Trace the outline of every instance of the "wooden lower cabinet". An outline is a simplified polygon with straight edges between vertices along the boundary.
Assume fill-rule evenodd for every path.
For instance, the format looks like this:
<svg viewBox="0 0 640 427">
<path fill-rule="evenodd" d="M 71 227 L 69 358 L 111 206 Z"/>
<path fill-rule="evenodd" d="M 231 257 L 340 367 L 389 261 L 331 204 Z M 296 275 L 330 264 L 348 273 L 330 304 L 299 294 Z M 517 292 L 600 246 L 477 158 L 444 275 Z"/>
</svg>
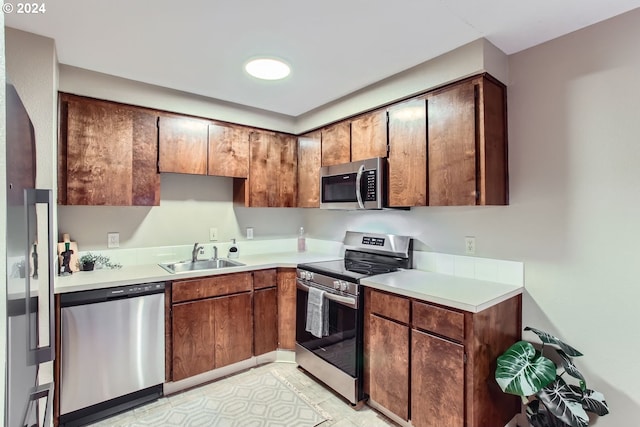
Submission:
<svg viewBox="0 0 640 427">
<path fill-rule="evenodd" d="M 278 348 L 288 350 L 295 350 L 296 319 L 296 270 L 293 268 L 282 268 L 277 271 L 278 293 Z"/>
<path fill-rule="evenodd" d="M 215 364 L 214 352 L 215 346 L 215 329 L 214 322 L 215 298 L 178 304 L 172 306 L 172 339 L 173 343 L 172 360 L 172 380 L 177 381 L 213 369 Z"/>
<path fill-rule="evenodd" d="M 414 427 L 464 427 L 464 346 L 412 328 L 411 333 L 411 420 Z"/>
<path fill-rule="evenodd" d="M 252 357 L 253 341 L 253 327 L 251 293 L 242 294 L 215 299 L 215 368 L 226 366 Z"/>
<path fill-rule="evenodd" d="M 405 325 L 372 314 L 369 321 L 370 345 L 369 365 L 372 374 L 370 380 L 370 396 L 372 400 L 388 409 L 404 420 L 408 420 L 409 397 L 408 393 L 409 387 L 409 327 Z"/>
<path fill-rule="evenodd" d="M 172 366 L 168 376 L 170 381 L 178 381 L 208 371 L 251 358 L 253 354 L 253 298 L 251 273 L 232 274 L 172 282 L 171 301 L 169 315 L 172 320 L 168 323 L 171 329 L 170 338 L 167 342 L 167 362 Z"/>
<path fill-rule="evenodd" d="M 404 420 L 410 420 L 413 427 L 500 427 L 506 425 L 520 409 L 519 397 L 502 393 L 494 379 L 495 361 L 521 335 L 521 295 L 515 296 L 475 314 L 385 292 L 365 289 L 365 383 L 371 400 Z"/>
<path fill-rule="evenodd" d="M 278 346 L 278 314 L 277 305 L 278 293 L 276 287 L 255 290 L 253 296 L 254 318 L 254 329 L 253 333 L 254 339 L 254 353 L 256 356 L 276 350 Z"/>
</svg>

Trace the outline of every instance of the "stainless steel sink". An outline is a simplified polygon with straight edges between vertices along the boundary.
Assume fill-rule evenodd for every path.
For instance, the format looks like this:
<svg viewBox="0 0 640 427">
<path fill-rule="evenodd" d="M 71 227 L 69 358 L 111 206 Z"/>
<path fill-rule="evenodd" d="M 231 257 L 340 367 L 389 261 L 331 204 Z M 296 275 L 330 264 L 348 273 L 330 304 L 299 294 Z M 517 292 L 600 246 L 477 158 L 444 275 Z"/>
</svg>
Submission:
<svg viewBox="0 0 640 427">
<path fill-rule="evenodd" d="M 218 258 L 220 259 L 199 260 L 194 262 L 192 261 L 185 261 L 170 263 L 162 263 L 158 265 L 170 273 L 177 273 L 191 271 L 196 271 L 212 269 L 218 269 L 239 266 L 244 266 L 245 264 L 232 260 L 224 258 Z"/>
</svg>

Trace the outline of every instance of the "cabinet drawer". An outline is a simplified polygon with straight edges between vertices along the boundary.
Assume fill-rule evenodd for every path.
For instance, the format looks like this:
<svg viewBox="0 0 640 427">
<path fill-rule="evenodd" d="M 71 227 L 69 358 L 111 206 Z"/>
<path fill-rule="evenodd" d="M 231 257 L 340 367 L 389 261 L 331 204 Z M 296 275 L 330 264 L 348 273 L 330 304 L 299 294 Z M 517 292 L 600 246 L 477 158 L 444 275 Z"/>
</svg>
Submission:
<svg viewBox="0 0 640 427">
<path fill-rule="evenodd" d="M 426 330 L 451 339 L 457 341 L 464 341 L 464 314 L 453 310 L 424 303 L 413 301 L 413 326 L 416 328 Z"/>
<path fill-rule="evenodd" d="M 192 300 L 237 293 L 252 290 L 252 276 L 250 272 L 245 273 L 240 273 L 216 276 L 187 280 L 173 282 L 172 287 L 172 302 L 175 303 Z"/>
<path fill-rule="evenodd" d="M 375 291 L 370 291 L 371 301 L 371 312 L 403 323 L 409 323 L 410 319 L 410 303 L 409 299 L 403 297 Z"/>
<path fill-rule="evenodd" d="M 259 289 L 273 287 L 277 286 L 277 273 L 276 269 L 270 269 L 266 270 L 253 271 L 253 283 L 254 289 Z"/>
</svg>

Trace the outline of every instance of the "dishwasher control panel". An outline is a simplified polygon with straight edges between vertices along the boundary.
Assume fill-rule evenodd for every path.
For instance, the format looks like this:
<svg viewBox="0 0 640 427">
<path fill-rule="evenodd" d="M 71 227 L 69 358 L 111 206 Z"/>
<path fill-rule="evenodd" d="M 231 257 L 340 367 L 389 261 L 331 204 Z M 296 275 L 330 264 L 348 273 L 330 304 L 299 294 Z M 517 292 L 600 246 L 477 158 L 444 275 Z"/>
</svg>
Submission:
<svg viewBox="0 0 640 427">
<path fill-rule="evenodd" d="M 139 294 L 156 293 L 153 291 L 160 291 L 164 290 L 164 283 L 152 283 L 148 284 L 145 284 L 129 286 L 127 287 L 114 289 L 109 291 L 108 297 L 112 298 L 114 297 L 135 296 Z"/>
</svg>

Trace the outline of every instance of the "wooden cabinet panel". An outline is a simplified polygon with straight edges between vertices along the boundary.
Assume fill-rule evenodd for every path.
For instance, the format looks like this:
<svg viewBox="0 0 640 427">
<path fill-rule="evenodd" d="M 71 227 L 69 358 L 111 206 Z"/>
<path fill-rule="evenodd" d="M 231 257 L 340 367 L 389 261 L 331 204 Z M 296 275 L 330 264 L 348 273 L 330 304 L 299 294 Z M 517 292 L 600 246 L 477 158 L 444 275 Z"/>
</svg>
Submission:
<svg viewBox="0 0 640 427">
<path fill-rule="evenodd" d="M 445 205 L 476 205 L 476 197 L 476 87 L 471 81 L 463 84 L 459 84 L 430 96 L 428 102 L 429 143 L 428 147 L 429 165 L 429 204 L 434 206 Z"/>
<path fill-rule="evenodd" d="M 378 157 L 387 157 L 387 114 L 386 110 L 378 110 L 359 117 L 351 121 L 351 161 L 355 161 Z"/>
<path fill-rule="evenodd" d="M 207 175 L 208 138 L 208 122 L 189 118 L 162 116 L 159 120 L 159 172 L 166 172 Z"/>
<path fill-rule="evenodd" d="M 252 357 L 253 339 L 253 327 L 251 293 L 244 293 L 215 299 L 215 368 L 221 367 L 250 358 Z"/>
<path fill-rule="evenodd" d="M 59 166 L 60 170 L 58 200 L 59 204 L 78 205 L 159 205 L 159 176 L 156 169 L 157 153 L 157 139 L 156 116 L 144 110 L 112 102 L 102 101 L 65 94 L 60 95 L 60 116 Z"/>
<path fill-rule="evenodd" d="M 272 287 L 277 287 L 277 271 L 274 267 L 274 269 L 258 270 L 253 272 L 253 286 L 254 290 Z"/>
<path fill-rule="evenodd" d="M 235 184 L 236 200 L 243 197 L 246 207 L 295 207 L 297 191 L 296 181 L 297 175 L 297 142 L 294 136 L 265 131 L 255 131 L 250 133 L 250 176 L 246 183 L 239 183 L 237 179 Z"/>
<path fill-rule="evenodd" d="M 322 159 L 321 157 L 322 166 L 330 166 L 350 162 L 351 156 L 350 148 L 351 144 L 350 137 L 350 121 L 343 121 L 322 129 Z"/>
<path fill-rule="evenodd" d="M 295 350 L 296 306 L 296 269 L 278 269 L 278 348 L 282 349 L 291 350 Z"/>
<path fill-rule="evenodd" d="M 216 124 L 209 124 L 208 141 L 208 175 L 244 178 L 249 177 L 249 128 L 227 124 Z"/>
<path fill-rule="evenodd" d="M 252 290 L 252 276 L 250 272 L 245 273 L 236 273 L 224 275 L 177 281 L 172 283 L 172 298 L 174 303 L 217 296 L 243 292 Z"/>
<path fill-rule="evenodd" d="M 383 406 L 404 420 L 408 420 L 409 394 L 409 327 L 371 314 L 369 326 L 370 347 L 369 362 L 371 375 L 370 380 L 370 399 Z"/>
<path fill-rule="evenodd" d="M 482 131 L 479 135 L 479 144 L 478 163 L 480 176 L 479 181 L 479 189 L 480 193 L 478 203 L 482 205 L 503 205 L 508 203 L 508 167 L 507 144 L 507 131 L 506 88 L 501 84 L 485 76 L 478 80 L 479 89 L 478 94 L 478 119 L 479 127 Z"/>
<path fill-rule="evenodd" d="M 369 294 L 371 299 L 370 305 L 372 313 L 376 314 L 407 324 L 410 322 L 410 300 L 404 297 L 375 291 L 371 291 Z"/>
<path fill-rule="evenodd" d="M 415 328 L 422 329 L 441 335 L 456 341 L 463 342 L 465 335 L 464 327 L 465 323 L 465 317 L 464 313 L 433 305 L 414 301 L 412 309 L 412 323 Z"/>
<path fill-rule="evenodd" d="M 389 154 L 388 158 L 389 170 L 388 200 L 389 206 L 401 207 L 406 206 L 425 206 L 427 202 L 427 141 L 426 100 L 419 98 L 392 107 L 388 109 L 389 119 L 388 127 L 389 149 Z"/>
<path fill-rule="evenodd" d="M 315 131 L 298 137 L 298 193 L 297 197 L 298 207 L 319 207 L 320 189 L 321 146 L 321 131 Z"/>
<path fill-rule="evenodd" d="M 416 330 L 411 330 L 411 424 L 416 427 L 460 427 L 465 425 L 464 410 L 465 395 L 464 372 L 464 349 L 463 345 L 450 342 L 444 339 L 420 332 Z"/>
<path fill-rule="evenodd" d="M 278 346 L 278 312 L 277 307 L 278 291 L 276 287 L 271 288 L 256 290 L 253 296 L 254 318 L 254 355 L 259 355 L 276 350 Z"/>
<path fill-rule="evenodd" d="M 187 303 L 173 305 L 172 312 L 173 347 L 172 352 L 172 380 L 177 381 L 213 369 L 215 365 L 215 299 L 206 299 Z"/>
</svg>

